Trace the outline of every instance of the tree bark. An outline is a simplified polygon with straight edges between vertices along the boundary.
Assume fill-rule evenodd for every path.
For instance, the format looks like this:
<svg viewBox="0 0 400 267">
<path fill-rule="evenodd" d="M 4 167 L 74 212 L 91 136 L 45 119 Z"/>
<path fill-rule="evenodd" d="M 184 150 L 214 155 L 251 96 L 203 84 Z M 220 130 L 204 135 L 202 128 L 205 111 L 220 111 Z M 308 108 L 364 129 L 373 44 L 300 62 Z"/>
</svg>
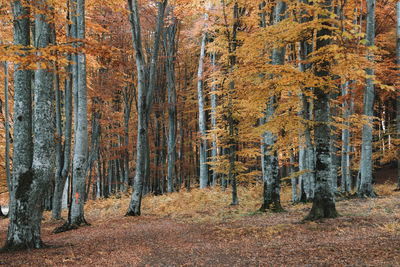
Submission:
<svg viewBox="0 0 400 267">
<path fill-rule="evenodd" d="M 168 161 L 168 192 L 170 193 L 174 191 L 174 178 L 178 176 L 174 172 L 176 157 L 177 129 L 176 102 L 175 74 L 176 45 L 177 26 L 178 22 L 176 18 L 173 14 L 173 8 L 172 10 L 167 12 L 167 13 L 171 12 L 172 21 L 164 31 L 164 40 L 165 58 L 168 93 Z M 176 182 L 175 186 L 179 186 Z"/>
<path fill-rule="evenodd" d="M 4 62 L 4 83 L 5 105 L 5 166 L 6 178 L 9 194 L 9 204 L 11 204 L 11 199 L 13 187 L 10 170 L 10 141 L 9 120 L 9 95 L 8 83 L 9 83 L 8 79 L 9 71 L 8 66 L 8 62 Z"/>
<path fill-rule="evenodd" d="M 329 173 L 330 160 L 331 160 L 329 147 L 330 143 L 330 135 L 326 133 L 330 132 L 329 124 L 330 95 L 327 86 L 317 86 L 315 89 L 315 97 L 313 102 L 314 106 L 314 139 L 316 150 L 316 185 L 312 209 L 305 219 L 308 220 L 317 220 L 323 218 L 333 218 L 338 216 L 335 205 L 334 195 L 332 189 L 332 184 Z M 330 39 L 324 38 L 320 38 L 326 36 L 332 36 L 332 30 L 328 27 L 332 26 L 327 22 L 323 22 L 324 27 L 317 31 L 316 51 L 330 44 Z M 325 58 L 314 67 L 314 74 L 318 77 L 325 78 L 329 76 L 329 68 L 330 62 Z M 320 3 L 324 10 L 330 11 L 332 3 L 332 0 L 324 0 Z M 318 15 L 319 19 L 326 19 L 328 15 Z"/>
<path fill-rule="evenodd" d="M 350 101 L 347 98 L 349 94 L 348 89 L 348 81 L 342 86 L 342 96 L 345 96 L 346 98 L 342 105 L 344 112 L 344 123 L 345 127 L 342 131 L 342 144 L 341 167 L 341 192 L 342 194 L 351 192 L 352 187 L 351 183 L 350 166 L 349 151 L 350 153 L 349 138 L 349 121 L 350 111 L 348 102 Z"/>
<path fill-rule="evenodd" d="M 283 210 L 280 201 L 280 187 L 281 183 L 280 179 L 278 151 L 275 147 L 277 141 L 277 137 L 272 132 L 267 130 L 263 135 L 264 139 L 262 145 L 264 146 L 263 151 L 263 185 L 264 185 L 263 192 L 263 202 L 260 211 L 272 210 L 277 212 Z M 272 65 L 283 65 L 284 63 L 285 48 L 274 48 L 272 56 Z M 276 96 L 272 95 L 268 101 L 266 111 L 266 116 L 265 120 L 267 123 L 274 117 L 275 113 Z M 279 24 L 283 17 L 286 10 L 286 3 L 282 1 L 277 1 L 275 12 L 275 25 Z"/>
<path fill-rule="evenodd" d="M 199 127 L 200 143 L 199 147 L 200 167 L 200 188 L 206 188 L 209 180 L 208 173 L 207 154 L 207 150 L 206 127 L 206 118 L 204 100 L 204 95 L 203 97 L 204 92 L 203 71 L 203 66 L 205 54 L 205 49 L 207 36 L 207 32 L 204 32 L 201 43 L 199 62 L 198 69 L 198 74 L 197 91 L 198 95 L 199 115 Z"/>
<path fill-rule="evenodd" d="M 148 145 L 148 126 L 155 84 L 155 78 L 156 66 L 158 59 L 159 42 L 164 20 L 164 12 L 167 4 L 167 0 L 158 3 L 158 11 L 156 28 L 153 41 L 153 53 L 151 58 L 151 62 L 148 87 L 146 89 L 145 60 L 142 45 L 139 9 L 138 4 L 136 0 L 128 0 L 129 13 L 129 18 L 131 26 L 133 45 L 134 45 L 138 79 L 138 122 L 136 172 L 134 183 L 134 188 L 128 210 L 126 214 L 128 216 L 136 216 L 140 215 L 140 211 L 142 195 L 143 185 L 146 173 L 146 157 Z"/>
<path fill-rule="evenodd" d="M 30 87 L 31 76 L 29 71 L 20 69 L 20 64 L 15 64 L 14 81 L 14 152 L 13 173 L 14 177 L 12 195 L 12 200 L 10 208 L 10 218 L 6 243 L 4 249 L 9 250 L 43 247 L 43 243 L 40 237 L 40 228 L 44 206 L 43 199 L 53 174 L 54 159 L 54 126 L 52 84 L 52 74 L 47 65 L 44 69 L 38 62 L 38 68 L 35 72 L 34 85 L 34 106 L 33 145 L 32 140 L 31 94 Z M 28 7 L 23 7 L 20 1 L 14 1 L 12 6 L 14 18 L 14 44 L 27 47 L 30 43 L 29 15 L 30 11 Z M 35 47 L 39 49 L 49 46 L 51 28 L 46 15 L 38 13 L 35 17 L 36 32 L 35 37 Z M 49 8 L 46 1 L 38 2 L 39 8 Z"/>
<path fill-rule="evenodd" d="M 211 130 L 215 131 L 217 126 L 217 105 L 218 107 L 217 87 L 214 83 L 211 88 Z M 211 160 L 214 167 L 212 171 L 212 176 L 211 183 L 214 187 L 216 185 L 217 175 L 216 167 L 217 157 L 217 153 L 218 149 L 217 144 L 217 135 L 213 134 L 212 144 L 211 155 Z M 216 54 L 215 52 L 211 54 L 211 61 L 212 67 L 215 67 L 216 63 Z"/>
<path fill-rule="evenodd" d="M 372 186 L 372 167 L 373 163 L 372 158 L 372 133 L 373 129 L 370 125 L 364 124 L 363 127 L 362 139 L 361 156 L 360 168 L 361 178 L 359 186 L 357 189 L 357 195 L 360 197 L 374 197 L 376 195 Z M 372 67 L 366 69 L 367 76 L 364 97 L 364 101 L 363 111 L 364 115 L 369 117 L 368 121 L 371 125 L 373 122 L 372 118 L 373 114 L 374 96 L 374 85 L 373 80 L 374 70 Z M 375 0 L 367 0 L 367 13 L 366 32 L 367 48 L 374 46 L 375 32 Z M 374 56 L 373 52 L 369 50 L 366 57 L 372 66 L 374 63 Z"/>
<path fill-rule="evenodd" d="M 80 50 L 77 55 L 77 77 L 73 79 L 78 82 L 74 86 L 77 96 L 74 100 L 78 109 L 73 111 L 77 120 L 75 122 L 75 143 L 73 157 L 73 175 L 72 196 L 70 224 L 76 226 L 86 222 L 84 216 L 84 202 L 86 179 L 86 173 L 88 152 L 87 111 L 87 93 L 86 60 L 86 55 Z M 79 48 L 83 46 L 83 41 L 85 38 L 85 0 L 77 0 L 77 15 L 76 19 L 77 33 L 76 37 L 80 40 L 78 42 Z"/>
</svg>

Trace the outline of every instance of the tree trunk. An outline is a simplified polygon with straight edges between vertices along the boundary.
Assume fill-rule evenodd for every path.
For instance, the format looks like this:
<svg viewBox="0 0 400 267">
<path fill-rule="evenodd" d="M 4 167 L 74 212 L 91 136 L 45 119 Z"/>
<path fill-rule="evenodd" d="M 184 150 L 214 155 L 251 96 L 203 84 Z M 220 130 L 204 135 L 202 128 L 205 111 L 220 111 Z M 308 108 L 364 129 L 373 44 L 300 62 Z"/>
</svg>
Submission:
<svg viewBox="0 0 400 267">
<path fill-rule="evenodd" d="M 74 84 L 77 94 L 77 98 L 73 100 L 77 103 L 78 109 L 74 110 L 76 119 L 75 126 L 76 131 L 75 134 L 75 142 L 73 158 L 73 181 L 72 192 L 71 219 L 70 223 L 75 226 L 86 222 L 84 216 L 84 200 L 86 180 L 86 174 L 88 151 L 87 112 L 87 98 L 86 55 L 80 50 L 77 55 L 77 77 L 73 81 L 77 80 L 77 84 Z M 80 41 L 85 39 L 85 0 L 77 0 L 77 37 Z M 83 44 L 79 41 L 80 48 Z"/>
<path fill-rule="evenodd" d="M 342 194 L 351 192 L 352 185 L 351 184 L 350 166 L 349 157 L 350 148 L 349 143 L 349 121 L 350 111 L 348 101 L 350 100 L 346 98 L 342 105 L 344 112 L 344 125 L 345 127 L 342 131 L 342 144 L 341 167 L 341 192 Z M 348 81 L 343 85 L 342 92 L 342 96 L 348 97 L 349 93 L 348 92 Z"/>
<path fill-rule="evenodd" d="M 14 115 L 15 119 L 14 128 L 14 154 L 13 171 L 14 177 L 12 202 L 10 208 L 10 218 L 7 239 L 4 249 L 11 250 L 29 248 L 39 248 L 43 246 L 40 236 L 40 229 L 44 205 L 43 201 L 46 190 L 49 186 L 53 173 L 54 161 L 50 160 L 54 158 L 54 127 L 52 74 L 47 65 L 44 70 L 41 65 L 35 72 L 34 87 L 34 118 L 35 122 L 33 126 L 33 155 L 32 151 L 32 124 L 31 111 L 30 72 L 19 69 L 20 65 L 16 64 L 14 75 Z M 30 37 L 29 30 L 29 8 L 22 6 L 20 1 L 13 1 L 13 13 L 15 21 L 14 28 L 14 40 L 16 45 L 28 46 Z M 48 19 L 44 14 L 35 15 L 36 24 L 35 47 L 39 49 L 49 46 L 51 28 Z M 39 1 L 39 8 L 48 8 L 47 1 Z"/>
<path fill-rule="evenodd" d="M 13 184 L 11 179 L 10 166 L 10 141 L 9 120 L 9 98 L 8 93 L 9 95 L 8 82 L 9 84 L 8 77 L 9 73 L 8 68 L 8 62 L 4 62 L 4 83 L 5 105 L 5 166 L 6 178 L 9 194 L 9 206 L 11 203 L 11 199 L 13 187 Z"/>
<path fill-rule="evenodd" d="M 277 137 L 272 132 L 267 130 L 263 135 L 264 139 L 262 145 L 264 146 L 263 151 L 263 185 L 264 185 L 263 192 L 263 202 L 260 211 L 272 210 L 273 211 L 281 211 L 283 210 L 280 203 L 280 187 L 281 183 L 280 180 L 278 151 L 275 147 L 277 141 Z M 272 65 L 284 65 L 285 48 L 274 48 L 272 56 Z M 273 117 L 275 113 L 276 96 L 271 96 L 267 104 L 265 121 L 268 123 Z M 279 24 L 283 17 L 286 10 L 286 3 L 282 1 L 277 1 L 275 12 L 275 25 Z"/>
<path fill-rule="evenodd" d="M 295 176 L 291 178 L 292 194 L 292 198 L 291 200 L 293 203 L 298 201 L 297 188 L 296 180 L 296 176 Z M 293 151 L 292 149 L 290 156 L 290 175 L 294 175 L 295 171 L 295 165 Z"/>
<path fill-rule="evenodd" d="M 55 183 L 52 207 L 52 218 L 57 219 L 61 219 L 62 205 L 63 194 L 69 172 L 71 151 L 72 119 L 72 79 L 71 66 L 69 63 L 66 68 L 66 72 L 68 76 L 65 80 L 64 101 L 65 118 L 64 133 L 62 133 L 61 96 L 59 89 L 59 76 L 57 72 L 55 76 L 56 109 L 56 135 L 57 139 L 56 148 L 56 160 Z M 55 27 L 52 23 L 52 38 L 53 44 L 55 44 L 56 36 Z M 67 21 L 70 21 L 70 13 L 69 0 L 67 3 Z M 70 24 L 67 27 L 67 38 L 70 38 Z M 64 146 L 62 146 L 62 137 L 64 134 Z M 71 61 L 71 54 L 66 57 Z"/>
<path fill-rule="evenodd" d="M 309 97 L 307 97 L 305 92 L 300 94 L 300 98 L 302 103 L 301 116 L 303 120 L 304 130 L 304 137 L 299 138 L 303 142 L 300 146 L 299 153 L 299 171 L 304 173 L 299 176 L 299 201 L 306 202 L 312 200 L 314 195 L 315 179 L 315 175 L 314 171 L 315 167 L 315 162 L 314 147 L 312 143 L 311 130 L 309 121 L 311 120 L 311 106 Z M 306 72 L 307 69 L 311 68 L 310 64 L 303 63 L 308 59 L 309 55 L 312 51 L 312 45 L 305 40 L 300 42 L 299 49 L 299 68 L 301 72 Z M 305 11 L 300 23 L 306 23 L 313 18 L 306 16 Z M 309 5 L 309 0 L 301 0 L 305 5 Z M 311 91 L 311 88 L 305 88 L 304 91 Z"/>
<path fill-rule="evenodd" d="M 199 128 L 200 142 L 199 146 L 200 174 L 200 188 L 206 188 L 207 186 L 209 177 L 208 176 L 207 153 L 206 125 L 206 118 L 204 100 L 204 95 L 203 97 L 204 92 L 203 71 L 203 66 L 205 54 L 205 49 L 207 36 L 207 32 L 204 32 L 201 43 L 201 47 L 199 61 L 198 74 L 197 91 L 198 95 L 199 115 Z"/>
<path fill-rule="evenodd" d="M 335 205 L 334 195 L 332 189 L 332 184 L 329 173 L 330 159 L 331 159 L 329 147 L 330 143 L 329 126 L 329 119 L 330 100 L 327 86 L 317 86 L 315 89 L 315 97 L 313 102 L 314 106 L 314 139 L 316 150 L 316 185 L 312 209 L 305 219 L 308 220 L 317 220 L 321 218 L 333 218 L 338 216 Z M 320 38 L 324 36 L 332 36 L 332 30 L 328 27 L 332 26 L 327 22 L 322 23 L 326 28 L 319 29 L 317 33 L 316 50 L 317 51 L 330 44 L 330 39 Z M 316 63 L 314 74 L 318 77 L 325 78 L 329 76 L 329 70 L 330 62 L 325 59 Z M 325 0 L 321 2 L 322 9 L 331 11 L 332 0 Z M 318 15 L 319 19 L 326 19 L 328 15 Z"/>
<path fill-rule="evenodd" d="M 124 139 L 125 153 L 123 158 L 124 170 L 124 187 L 125 193 L 127 192 L 129 184 L 129 130 L 129 122 L 131 114 L 132 105 L 133 99 L 133 91 L 134 93 L 133 86 L 135 85 L 127 85 L 124 89 L 123 95 L 124 103 Z"/>
<path fill-rule="evenodd" d="M 363 127 L 362 138 L 361 157 L 360 168 L 361 178 L 359 186 L 357 189 L 357 195 L 360 197 L 374 197 L 376 195 L 372 186 L 372 167 L 373 163 L 372 158 L 372 133 L 373 129 L 370 125 L 364 124 Z M 373 114 L 374 96 L 374 85 L 372 76 L 374 75 L 374 68 L 367 68 L 366 71 L 367 77 L 364 95 L 364 102 L 363 111 L 364 115 L 369 117 L 369 123 L 372 124 L 373 122 L 372 118 Z M 367 0 L 367 13 L 366 32 L 367 48 L 374 46 L 375 32 L 375 0 Z M 374 64 L 374 55 L 372 51 L 368 51 L 367 56 L 368 61 L 372 64 Z"/>
<path fill-rule="evenodd" d="M 177 129 L 176 128 L 177 123 L 176 108 L 176 99 L 175 76 L 176 43 L 177 26 L 178 20 L 174 17 L 172 9 L 171 14 L 172 18 L 172 22 L 164 31 L 164 44 L 165 54 L 166 72 L 168 88 L 168 156 L 168 193 L 174 192 L 174 172 L 176 157 Z M 175 186 L 179 186 L 176 182 Z M 177 176 L 175 172 L 175 177 Z"/>
<path fill-rule="evenodd" d="M 146 173 L 146 161 L 148 145 L 148 122 L 150 115 L 151 108 L 155 84 L 155 75 L 158 56 L 160 34 L 163 26 L 165 8 L 167 4 L 167 0 L 158 3 L 158 11 L 156 28 L 153 43 L 153 52 L 151 62 L 148 87 L 146 88 L 145 62 L 142 44 L 139 11 L 137 0 L 128 0 L 129 13 L 129 18 L 131 26 L 133 45 L 134 45 L 138 79 L 138 121 L 137 144 L 136 173 L 134 183 L 134 187 L 128 211 L 127 211 L 126 215 L 131 216 L 136 216 L 140 215 L 140 211 L 142 195 L 143 185 Z"/>
<path fill-rule="evenodd" d="M 217 87 L 214 83 L 211 88 L 211 130 L 215 131 L 217 126 L 217 117 L 216 119 L 217 113 Z M 213 134 L 212 144 L 211 155 L 211 161 L 213 162 L 213 166 L 211 183 L 214 187 L 216 185 L 217 175 L 216 167 L 217 157 L 217 150 L 218 152 L 217 143 L 217 138 L 216 134 Z M 215 66 L 216 58 L 216 54 L 215 52 L 211 54 L 211 63 L 214 68 Z"/>
</svg>

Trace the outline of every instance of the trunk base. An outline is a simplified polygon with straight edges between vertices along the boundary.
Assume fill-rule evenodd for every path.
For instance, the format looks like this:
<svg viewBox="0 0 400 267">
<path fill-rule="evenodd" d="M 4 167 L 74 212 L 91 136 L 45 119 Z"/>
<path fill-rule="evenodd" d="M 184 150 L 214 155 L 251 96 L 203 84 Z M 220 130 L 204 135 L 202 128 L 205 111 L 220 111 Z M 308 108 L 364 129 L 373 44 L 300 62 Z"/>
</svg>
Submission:
<svg viewBox="0 0 400 267">
<path fill-rule="evenodd" d="M 140 212 L 135 212 L 134 210 L 130 210 L 124 215 L 127 216 L 140 216 L 141 215 Z"/>
<path fill-rule="evenodd" d="M 282 207 L 279 201 L 275 203 L 267 204 L 262 204 L 262 205 L 259 210 L 261 212 L 267 212 L 268 210 L 272 212 L 278 213 L 279 212 L 283 212 L 285 211 Z"/>
<path fill-rule="evenodd" d="M 336 210 L 335 203 L 331 201 L 314 201 L 313 204 L 312 208 L 310 212 L 304 219 L 304 221 L 314 221 L 319 220 L 325 218 L 335 218 L 339 216 L 338 212 Z"/>
<path fill-rule="evenodd" d="M 64 232 L 77 229 L 83 224 L 89 226 L 90 226 L 90 223 L 87 222 L 83 216 L 76 221 L 78 222 L 72 223 L 68 221 L 64 224 L 61 226 L 54 229 L 52 233 L 54 233 L 55 234 Z"/>
<path fill-rule="evenodd" d="M 8 252 L 25 250 L 34 249 L 38 249 L 47 248 L 50 246 L 47 246 L 41 239 L 39 240 L 32 240 L 28 242 L 24 243 L 15 243 L 14 240 L 7 240 L 5 245 L 1 248 L 0 253 L 4 253 Z"/>
</svg>

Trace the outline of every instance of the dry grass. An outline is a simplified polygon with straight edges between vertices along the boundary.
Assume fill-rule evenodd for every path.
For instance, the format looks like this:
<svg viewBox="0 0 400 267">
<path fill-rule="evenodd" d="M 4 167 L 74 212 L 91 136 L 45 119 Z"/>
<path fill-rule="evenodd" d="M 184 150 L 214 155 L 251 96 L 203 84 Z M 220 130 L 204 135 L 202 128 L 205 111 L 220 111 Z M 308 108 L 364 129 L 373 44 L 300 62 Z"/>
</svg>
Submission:
<svg viewBox="0 0 400 267">
<path fill-rule="evenodd" d="M 185 189 L 169 194 L 158 196 L 150 194 L 144 197 L 142 203 L 142 214 L 153 215 L 160 218 L 171 218 L 177 220 L 189 222 L 206 222 L 233 221 L 257 213 L 261 204 L 262 196 L 262 185 L 247 187 L 238 186 L 239 206 L 231 206 L 231 193 L 230 189 L 224 191 L 219 187 L 213 187 L 205 189 L 193 189 L 189 191 Z M 375 190 L 379 197 L 374 199 L 369 199 L 359 203 L 359 208 L 348 208 L 351 201 L 347 200 L 337 202 L 337 208 L 340 214 L 370 214 L 372 213 L 389 215 L 398 213 L 400 209 L 400 192 L 393 192 L 397 185 L 389 183 L 375 185 Z M 130 200 L 130 192 L 128 195 L 116 196 L 114 195 L 105 199 L 89 200 L 85 206 L 85 211 L 86 217 L 90 220 L 108 220 L 117 216 L 124 216 L 128 208 Z M 294 212 L 307 210 L 311 207 L 311 203 L 303 204 L 301 203 L 293 205 L 291 202 L 291 186 L 283 186 L 281 192 L 281 202 L 285 210 Z M 47 222 L 51 217 L 51 212 L 45 212 L 44 217 Z M 63 210 L 63 217 L 67 218 L 67 211 Z"/>
</svg>

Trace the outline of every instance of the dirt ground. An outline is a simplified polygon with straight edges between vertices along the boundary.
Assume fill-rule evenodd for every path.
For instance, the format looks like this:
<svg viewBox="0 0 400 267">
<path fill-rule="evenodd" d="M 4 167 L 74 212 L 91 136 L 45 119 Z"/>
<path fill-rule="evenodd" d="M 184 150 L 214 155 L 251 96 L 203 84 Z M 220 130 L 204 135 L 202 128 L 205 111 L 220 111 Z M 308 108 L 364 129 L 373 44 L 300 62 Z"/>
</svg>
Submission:
<svg viewBox="0 0 400 267">
<path fill-rule="evenodd" d="M 30 265 L 35 266 L 208 266 L 390 266 L 400 266 L 400 194 L 392 196 L 375 199 L 356 199 L 337 202 L 337 208 L 342 217 L 322 221 L 301 223 L 301 219 L 307 214 L 311 204 L 285 205 L 286 212 L 277 214 L 269 213 L 255 213 L 227 220 L 217 220 L 213 222 L 193 222 L 148 214 L 138 217 L 111 216 L 99 219 L 88 217 L 92 225 L 60 234 L 51 234 L 52 230 L 63 222 L 49 220 L 44 222 L 42 229 L 42 239 L 50 248 L 18 252 L 0 254 L 0 264 L 8 266 Z M 0 221 L 0 241 L 5 241 L 7 228 L 7 218 Z"/>
</svg>

